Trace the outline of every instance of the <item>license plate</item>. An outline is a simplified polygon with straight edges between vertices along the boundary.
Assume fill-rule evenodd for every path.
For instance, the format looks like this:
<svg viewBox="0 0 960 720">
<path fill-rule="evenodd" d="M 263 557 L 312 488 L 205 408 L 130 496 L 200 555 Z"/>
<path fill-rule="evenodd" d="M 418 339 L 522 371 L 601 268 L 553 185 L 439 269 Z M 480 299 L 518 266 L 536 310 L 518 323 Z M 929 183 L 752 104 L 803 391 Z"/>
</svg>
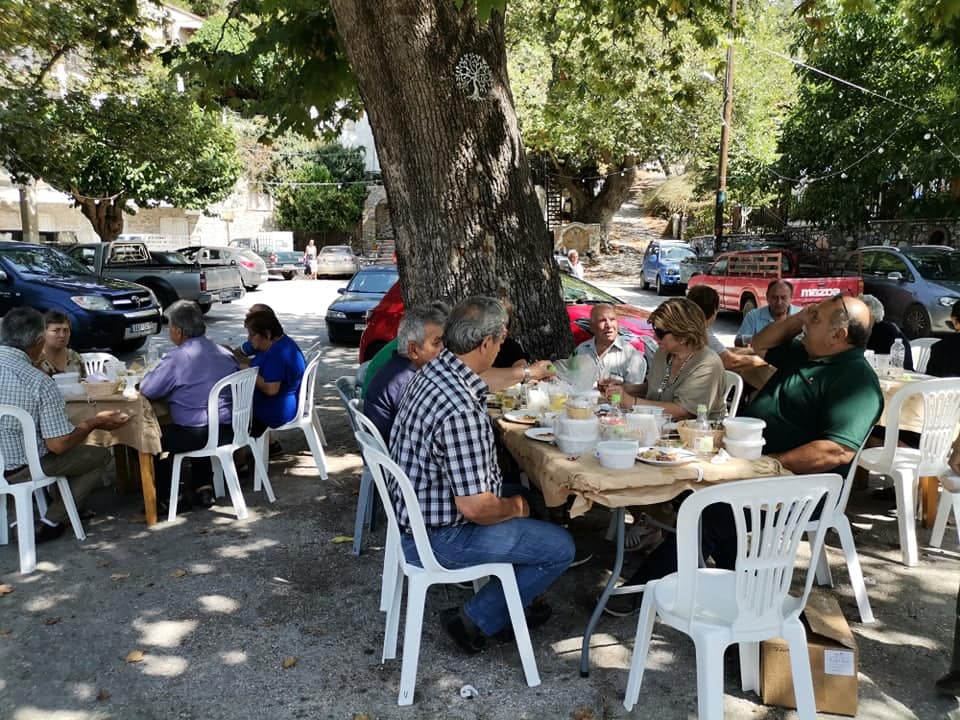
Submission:
<svg viewBox="0 0 960 720">
<path fill-rule="evenodd" d="M 237 290 L 226 290 L 221 292 L 219 297 L 221 301 L 229 301 L 240 297 L 240 292 Z"/>
<path fill-rule="evenodd" d="M 363 332 L 366 328 L 366 324 L 359 324 L 359 323 L 354 325 L 354 330 Z"/>
<path fill-rule="evenodd" d="M 126 328 L 124 335 L 125 338 L 141 337 L 147 335 L 153 334 L 159 330 L 156 324 L 157 323 L 148 322 L 144 323 L 137 323 Z"/>
</svg>

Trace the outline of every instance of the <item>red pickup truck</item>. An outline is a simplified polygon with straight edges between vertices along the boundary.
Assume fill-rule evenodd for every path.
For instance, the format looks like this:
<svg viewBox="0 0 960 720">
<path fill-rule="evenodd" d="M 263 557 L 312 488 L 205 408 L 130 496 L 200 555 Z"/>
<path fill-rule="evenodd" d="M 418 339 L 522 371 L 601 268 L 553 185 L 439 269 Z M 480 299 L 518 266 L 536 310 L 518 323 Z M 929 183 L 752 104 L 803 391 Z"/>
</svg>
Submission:
<svg viewBox="0 0 960 720">
<path fill-rule="evenodd" d="M 720 255 L 704 273 L 694 275 L 689 279 L 688 286 L 705 285 L 714 288 L 720 295 L 720 310 L 739 311 L 745 315 L 753 309 L 766 305 L 766 288 L 773 279 L 788 280 L 793 286 L 793 304 L 799 306 L 813 304 L 841 292 L 855 297 L 862 293 L 863 284 L 862 277 L 852 276 L 829 276 L 829 268 L 825 269 L 823 263 L 804 263 L 799 252 L 759 250 L 755 251 L 737 251 Z"/>
</svg>

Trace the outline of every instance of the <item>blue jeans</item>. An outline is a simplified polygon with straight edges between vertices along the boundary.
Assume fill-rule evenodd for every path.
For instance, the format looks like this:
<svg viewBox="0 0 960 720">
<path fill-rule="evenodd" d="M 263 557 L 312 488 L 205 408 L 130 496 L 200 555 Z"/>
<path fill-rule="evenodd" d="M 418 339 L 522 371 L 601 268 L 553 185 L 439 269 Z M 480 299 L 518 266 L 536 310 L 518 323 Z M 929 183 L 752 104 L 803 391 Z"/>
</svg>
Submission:
<svg viewBox="0 0 960 720">
<path fill-rule="evenodd" d="M 566 530 L 546 522 L 527 518 L 518 518 L 491 525 L 483 526 L 472 523 L 440 528 L 427 528 L 431 546 L 438 562 L 449 570 L 487 563 L 510 563 L 514 565 L 517 582 L 522 603 L 525 608 L 554 581 L 573 562 L 575 550 L 574 542 Z M 464 605 L 463 611 L 485 635 L 491 636 L 510 624 L 509 612 L 499 581 L 493 578 Z M 403 550 L 408 561 L 420 565 L 413 536 L 405 533 L 402 537 Z"/>
</svg>

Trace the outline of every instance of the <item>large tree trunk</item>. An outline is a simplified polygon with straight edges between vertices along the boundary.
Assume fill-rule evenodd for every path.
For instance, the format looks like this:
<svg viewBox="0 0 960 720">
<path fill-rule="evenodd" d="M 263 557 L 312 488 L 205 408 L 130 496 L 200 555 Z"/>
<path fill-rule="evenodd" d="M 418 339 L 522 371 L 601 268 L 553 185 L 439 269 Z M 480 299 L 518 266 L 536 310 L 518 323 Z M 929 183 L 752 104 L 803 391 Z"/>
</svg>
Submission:
<svg viewBox="0 0 960 720">
<path fill-rule="evenodd" d="M 38 243 L 40 239 L 39 232 L 39 218 L 36 197 L 36 181 L 32 180 L 19 186 L 19 191 L 21 218 L 21 233 L 23 241 L 33 243 Z"/>
<path fill-rule="evenodd" d="M 602 181 L 598 190 L 594 193 L 593 180 L 581 182 L 574 178 L 567 178 L 560 172 L 558 181 L 571 198 L 571 221 L 583 223 L 595 223 L 601 225 L 601 252 L 609 251 L 607 236 L 609 225 L 616 213 L 629 196 L 636 176 L 636 160 L 631 156 L 623 159 L 619 166 L 608 166 L 608 173 Z"/>
<path fill-rule="evenodd" d="M 398 262 L 405 303 L 411 305 L 441 298 L 455 302 L 474 293 L 509 298 L 516 307 L 515 329 L 529 351 L 539 358 L 566 355 L 572 347 L 572 338 L 562 299 L 558 271 L 525 156 L 507 76 L 503 16 L 495 11 L 488 23 L 478 24 L 475 6 L 467 0 L 460 11 L 452 0 L 331 0 L 336 21 L 370 118 L 396 233 Z M 474 88 L 457 88 L 456 69 L 463 56 L 471 53 L 482 57 L 490 67 L 491 88 L 477 100 L 468 97 Z"/>
<path fill-rule="evenodd" d="M 111 198 L 90 198 L 82 195 L 75 190 L 72 194 L 75 203 L 81 210 L 82 214 L 90 221 L 102 242 L 110 242 L 114 240 L 122 233 L 124 225 L 123 210 L 126 201 L 122 196 Z"/>
</svg>

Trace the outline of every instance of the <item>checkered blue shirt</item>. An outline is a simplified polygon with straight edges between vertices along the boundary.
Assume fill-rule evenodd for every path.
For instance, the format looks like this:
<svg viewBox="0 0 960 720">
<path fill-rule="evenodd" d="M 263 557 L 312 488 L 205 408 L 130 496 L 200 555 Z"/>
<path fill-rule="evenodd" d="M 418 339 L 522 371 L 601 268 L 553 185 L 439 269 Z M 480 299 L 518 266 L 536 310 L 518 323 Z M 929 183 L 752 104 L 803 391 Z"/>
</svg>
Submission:
<svg viewBox="0 0 960 720">
<path fill-rule="evenodd" d="M 33 366 L 28 355 L 19 349 L 7 346 L 0 346 L 0 404 L 17 406 L 33 416 L 37 431 L 36 442 L 41 458 L 49 452 L 43 439 L 63 436 L 72 433 L 75 428 L 66 415 L 65 402 L 53 379 Z M 23 443 L 23 436 L 20 423 L 10 417 L 0 418 L 0 449 L 5 471 L 25 465 L 27 461 Z"/>
<path fill-rule="evenodd" d="M 390 438 L 390 453 L 395 462 L 405 471 L 418 497 L 425 524 L 428 528 L 462 524 L 468 522 L 456 508 L 455 497 L 475 495 L 487 492 L 500 496 L 502 479 L 497 461 L 493 429 L 485 405 L 486 383 L 451 352 L 444 350 L 438 357 L 420 370 L 410 383 L 402 399 Z M 409 521 L 405 506 L 396 485 L 390 487 L 401 529 L 408 529 Z"/>
</svg>

